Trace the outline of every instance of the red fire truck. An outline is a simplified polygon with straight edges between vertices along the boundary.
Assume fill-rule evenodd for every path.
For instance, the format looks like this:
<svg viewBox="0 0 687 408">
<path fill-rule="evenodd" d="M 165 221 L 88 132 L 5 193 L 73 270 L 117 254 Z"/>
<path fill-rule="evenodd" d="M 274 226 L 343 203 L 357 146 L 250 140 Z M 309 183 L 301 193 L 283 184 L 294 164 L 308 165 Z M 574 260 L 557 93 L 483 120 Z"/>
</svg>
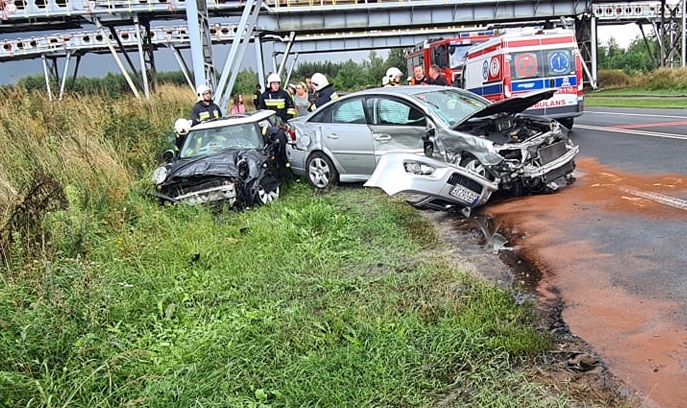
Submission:
<svg viewBox="0 0 687 408">
<path fill-rule="evenodd" d="M 425 76 L 429 76 L 429 69 L 432 64 L 438 65 L 441 69 L 444 76 L 450 84 L 457 86 L 460 80 L 468 48 L 492 38 L 498 34 L 492 30 L 479 32 L 466 32 L 460 33 L 458 37 L 434 39 L 430 39 L 418 44 L 406 54 L 407 68 L 410 76 L 412 76 L 413 68 L 418 65 L 422 65 Z"/>
<path fill-rule="evenodd" d="M 492 101 L 499 101 L 516 95 L 544 89 L 557 88 L 558 90 L 552 98 L 540 102 L 530 108 L 526 112 L 555 118 L 570 129 L 573 125 L 574 118 L 583 114 L 583 82 L 582 61 L 573 30 L 566 29 L 531 30 L 512 32 L 496 37 L 470 48 L 464 66 L 464 73 L 461 79 L 461 86 Z"/>
</svg>

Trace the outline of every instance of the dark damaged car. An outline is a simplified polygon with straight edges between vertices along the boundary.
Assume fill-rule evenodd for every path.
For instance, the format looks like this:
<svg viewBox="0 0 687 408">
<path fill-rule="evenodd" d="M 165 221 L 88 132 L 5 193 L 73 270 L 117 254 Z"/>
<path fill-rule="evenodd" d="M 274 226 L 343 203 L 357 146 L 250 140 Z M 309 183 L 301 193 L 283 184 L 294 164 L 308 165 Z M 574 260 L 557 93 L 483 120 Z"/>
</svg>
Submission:
<svg viewBox="0 0 687 408">
<path fill-rule="evenodd" d="M 160 200 L 174 203 L 227 205 L 239 209 L 268 203 L 278 199 L 280 192 L 280 184 L 276 168 L 275 157 L 278 141 L 268 133 L 283 126 L 280 118 L 276 116 L 274 111 L 265 110 L 244 114 L 232 115 L 199 124 L 189 130 L 183 144 L 178 152 L 168 151 L 164 155 L 166 163 L 154 171 L 152 176 L 156 184 L 156 195 Z"/>
<path fill-rule="evenodd" d="M 568 137 L 568 130 L 553 119 L 523 114 L 525 109 L 552 96 L 556 90 L 546 90 L 494 103 L 462 89 L 436 86 L 404 86 L 372 89 L 350 94 L 324 106 L 312 114 L 288 122 L 295 130 L 295 142 L 287 148 L 294 172 L 306 176 L 311 184 L 320 189 L 336 182 L 367 181 L 366 186 L 382 187 L 387 193 L 414 192 L 465 207 L 465 198 L 483 197 L 484 188 L 505 190 L 515 195 L 557 190 L 559 181 L 571 182 L 578 148 Z M 454 173 L 468 173 L 479 185 L 465 182 L 461 189 L 456 189 Z"/>
</svg>

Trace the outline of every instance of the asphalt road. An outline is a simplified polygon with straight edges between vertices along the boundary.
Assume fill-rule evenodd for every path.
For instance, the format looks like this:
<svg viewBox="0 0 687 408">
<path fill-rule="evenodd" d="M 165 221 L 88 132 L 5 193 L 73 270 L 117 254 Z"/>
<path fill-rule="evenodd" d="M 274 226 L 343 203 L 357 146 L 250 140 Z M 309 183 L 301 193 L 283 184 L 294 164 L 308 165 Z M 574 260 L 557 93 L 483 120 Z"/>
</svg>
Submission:
<svg viewBox="0 0 687 408">
<path fill-rule="evenodd" d="M 595 348 L 614 375 L 635 390 L 642 407 L 687 407 L 687 266 L 687 110 L 656 110 L 605 108 L 589 108 L 582 117 L 576 119 L 572 137 L 582 148 L 577 163 L 577 181 L 552 195 L 524 197 L 485 207 L 484 211 L 502 223 L 526 256 L 542 269 L 543 277 L 537 288 L 542 297 L 557 296 L 565 303 L 563 317 L 573 333 L 583 338 Z"/>
</svg>

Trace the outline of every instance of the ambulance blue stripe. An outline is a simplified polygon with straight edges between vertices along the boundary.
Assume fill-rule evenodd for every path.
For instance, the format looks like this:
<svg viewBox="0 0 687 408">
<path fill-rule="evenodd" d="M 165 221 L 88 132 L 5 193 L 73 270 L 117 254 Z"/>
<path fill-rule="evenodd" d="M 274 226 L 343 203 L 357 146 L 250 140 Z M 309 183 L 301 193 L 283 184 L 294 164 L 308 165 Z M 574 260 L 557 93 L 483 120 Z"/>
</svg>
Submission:
<svg viewBox="0 0 687 408">
<path fill-rule="evenodd" d="M 478 95 L 485 96 L 489 95 L 500 94 L 499 95 L 503 93 L 503 83 L 497 83 L 488 85 L 481 87 L 471 88 L 468 90 Z"/>
<path fill-rule="evenodd" d="M 532 79 L 516 81 L 512 83 L 513 92 L 532 91 L 544 89 L 551 87 L 546 84 L 550 84 L 553 78 L 556 89 L 557 88 L 562 87 L 567 78 L 567 86 L 577 86 L 577 80 L 576 76 L 569 76 L 567 77 L 550 78 L 540 79 Z"/>
<path fill-rule="evenodd" d="M 512 92 L 531 91 L 544 89 L 544 80 L 540 79 L 533 79 L 535 80 L 513 81 L 512 86 Z"/>
</svg>

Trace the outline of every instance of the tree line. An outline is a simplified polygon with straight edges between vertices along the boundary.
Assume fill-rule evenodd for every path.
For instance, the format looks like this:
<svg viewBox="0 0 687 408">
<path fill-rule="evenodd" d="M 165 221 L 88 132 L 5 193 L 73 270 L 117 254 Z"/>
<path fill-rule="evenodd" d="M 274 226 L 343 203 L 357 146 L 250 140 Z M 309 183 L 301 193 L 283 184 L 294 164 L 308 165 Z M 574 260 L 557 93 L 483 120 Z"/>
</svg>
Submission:
<svg viewBox="0 0 687 408">
<path fill-rule="evenodd" d="M 370 51 L 367 58 L 358 62 L 351 59 L 339 62 L 326 61 L 301 63 L 291 73 L 288 79 L 290 83 L 302 82 L 306 77 L 316 72 L 324 74 L 339 92 L 350 92 L 375 86 L 381 86 L 381 80 L 388 68 L 394 66 L 406 72 L 406 64 L 403 49 L 392 49 L 385 59 L 375 51 Z M 620 47 L 616 39 L 612 38 L 598 47 L 597 60 L 599 70 L 620 70 L 629 75 L 652 72 L 658 65 L 658 45 L 655 39 L 644 40 L 638 37 L 631 42 L 627 49 Z M 101 78 L 79 77 L 75 79 L 69 78 L 66 83 L 68 92 L 79 94 L 93 94 L 116 98 L 131 92 L 122 74 L 108 74 Z M 254 92 L 256 83 L 260 82 L 256 72 L 250 69 L 239 73 L 232 93 L 240 93 L 248 96 Z M 17 85 L 27 90 L 45 91 L 45 78 L 41 75 L 32 75 L 20 79 Z M 180 72 L 158 72 L 158 82 L 162 84 L 172 84 L 187 86 L 184 75 Z M 282 80 L 286 82 L 286 75 L 282 75 Z M 57 89 L 56 82 L 52 89 Z M 675 57 L 679 60 L 679 55 Z"/>
</svg>

